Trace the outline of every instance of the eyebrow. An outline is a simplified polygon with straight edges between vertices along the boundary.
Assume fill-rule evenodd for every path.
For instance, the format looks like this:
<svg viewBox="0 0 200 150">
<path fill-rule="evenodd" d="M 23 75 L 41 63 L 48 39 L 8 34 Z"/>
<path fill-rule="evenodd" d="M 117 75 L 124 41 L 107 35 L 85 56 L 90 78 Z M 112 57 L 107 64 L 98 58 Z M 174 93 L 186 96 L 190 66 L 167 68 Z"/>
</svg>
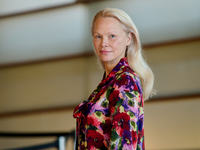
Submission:
<svg viewBox="0 0 200 150">
<path fill-rule="evenodd" d="M 97 32 L 94 32 L 94 35 L 96 33 L 97 34 L 101 34 Z"/>
<path fill-rule="evenodd" d="M 113 33 L 117 34 L 118 33 L 114 31 L 111 31 L 107 33 L 109 34 L 113 34 Z M 98 34 L 102 35 L 98 32 L 94 32 L 95 35 L 95 33 Z"/>
</svg>

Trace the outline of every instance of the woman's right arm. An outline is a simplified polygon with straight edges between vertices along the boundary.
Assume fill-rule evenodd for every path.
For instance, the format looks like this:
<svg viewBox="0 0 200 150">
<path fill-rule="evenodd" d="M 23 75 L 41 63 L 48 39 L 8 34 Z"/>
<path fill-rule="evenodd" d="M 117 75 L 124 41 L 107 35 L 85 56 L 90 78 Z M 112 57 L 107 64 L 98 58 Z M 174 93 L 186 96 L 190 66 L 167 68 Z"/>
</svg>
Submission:
<svg viewBox="0 0 200 150">
<path fill-rule="evenodd" d="M 135 79 L 129 76 L 124 76 L 126 77 L 121 80 L 116 82 L 109 97 L 110 102 L 111 122 L 111 132 L 110 145 L 109 149 L 112 150 L 116 150 L 120 149 L 127 150 L 134 150 L 139 149 L 143 150 L 144 148 L 144 142 L 143 111 L 143 102 L 141 96 L 141 94 L 138 89 Z"/>
</svg>

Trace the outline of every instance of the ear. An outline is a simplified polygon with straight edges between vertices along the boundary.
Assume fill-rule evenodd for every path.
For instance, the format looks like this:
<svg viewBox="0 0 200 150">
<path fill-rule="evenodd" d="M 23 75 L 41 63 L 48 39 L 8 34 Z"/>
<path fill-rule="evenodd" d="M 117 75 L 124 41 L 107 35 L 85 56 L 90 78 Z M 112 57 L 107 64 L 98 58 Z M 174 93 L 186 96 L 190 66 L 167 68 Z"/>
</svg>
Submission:
<svg viewBox="0 0 200 150">
<path fill-rule="evenodd" d="M 127 46 L 131 44 L 132 38 L 131 32 L 129 32 L 127 36 Z"/>
</svg>

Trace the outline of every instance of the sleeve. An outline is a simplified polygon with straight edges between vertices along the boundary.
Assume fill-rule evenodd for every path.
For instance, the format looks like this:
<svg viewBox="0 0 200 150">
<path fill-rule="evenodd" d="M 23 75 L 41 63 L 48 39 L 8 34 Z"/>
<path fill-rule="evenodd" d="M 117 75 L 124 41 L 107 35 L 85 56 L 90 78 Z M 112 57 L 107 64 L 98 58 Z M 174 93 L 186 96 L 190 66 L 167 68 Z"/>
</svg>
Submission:
<svg viewBox="0 0 200 150">
<path fill-rule="evenodd" d="M 125 150 L 144 150 L 144 129 L 143 122 L 144 124 L 143 117 L 144 117 L 143 106 L 142 90 L 140 88 L 140 80 L 132 76 L 126 75 L 124 74 L 118 78 L 111 89 L 109 97 L 109 105 L 111 121 L 111 126 L 110 145 L 109 149 L 112 150 L 120 150 L 118 149 Z"/>
</svg>

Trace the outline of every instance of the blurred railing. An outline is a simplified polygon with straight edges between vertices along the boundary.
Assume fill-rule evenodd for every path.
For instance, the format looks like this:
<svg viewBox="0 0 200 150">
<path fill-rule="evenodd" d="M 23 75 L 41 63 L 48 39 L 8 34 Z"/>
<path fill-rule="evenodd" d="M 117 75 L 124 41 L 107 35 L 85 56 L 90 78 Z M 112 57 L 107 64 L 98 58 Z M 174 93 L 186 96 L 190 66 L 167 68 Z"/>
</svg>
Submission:
<svg viewBox="0 0 200 150">
<path fill-rule="evenodd" d="M 31 138 L 36 137 L 40 138 L 43 137 L 57 137 L 56 141 L 50 143 L 46 143 L 38 145 L 31 146 L 27 147 L 18 148 L 6 149 L 7 150 L 34 150 L 50 148 L 57 148 L 59 150 L 65 150 L 66 143 L 69 138 L 73 138 L 75 142 L 75 132 L 73 129 L 73 131 L 65 133 L 14 133 L 4 132 L 0 132 L 0 137 L 11 137 L 9 138 L 17 137 L 22 138 L 27 137 Z"/>
</svg>

